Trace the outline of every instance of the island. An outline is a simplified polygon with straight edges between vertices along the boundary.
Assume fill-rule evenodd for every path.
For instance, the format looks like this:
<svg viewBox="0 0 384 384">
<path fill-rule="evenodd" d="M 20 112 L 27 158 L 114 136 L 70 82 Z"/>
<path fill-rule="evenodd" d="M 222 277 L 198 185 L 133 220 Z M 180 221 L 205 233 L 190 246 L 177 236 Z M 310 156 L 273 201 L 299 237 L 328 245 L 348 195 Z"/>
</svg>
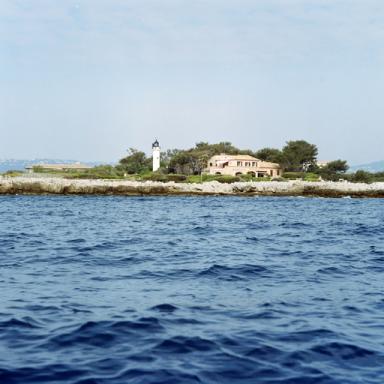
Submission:
<svg viewBox="0 0 384 384">
<path fill-rule="evenodd" d="M 222 142 L 215 144 L 201 142 L 186 150 L 168 150 L 162 153 L 159 141 L 155 140 L 152 146 L 152 156 L 148 156 L 143 152 L 132 148 L 128 149 L 128 155 L 121 159 L 118 164 L 92 166 L 79 163 L 59 163 L 51 164 L 43 163 L 28 165 L 25 171 L 10 171 L 0 176 L 0 194 L 11 194 L 116 195 L 134 196 L 149 195 L 230 195 L 253 196 L 306 196 L 329 197 L 384 197 L 384 172 L 371 173 L 361 170 L 351 173 L 347 173 L 348 167 L 346 160 L 321 161 L 317 159 L 317 146 L 303 140 L 289 141 L 281 150 L 274 148 L 263 148 L 257 151 L 236 148 L 229 142 Z"/>
</svg>

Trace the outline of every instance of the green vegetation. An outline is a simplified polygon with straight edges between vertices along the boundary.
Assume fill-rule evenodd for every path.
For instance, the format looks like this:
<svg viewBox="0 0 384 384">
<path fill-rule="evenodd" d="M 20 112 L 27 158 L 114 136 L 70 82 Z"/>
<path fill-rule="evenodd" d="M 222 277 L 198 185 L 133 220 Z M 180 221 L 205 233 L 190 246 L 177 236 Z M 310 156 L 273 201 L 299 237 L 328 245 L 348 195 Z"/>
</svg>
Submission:
<svg viewBox="0 0 384 384">
<path fill-rule="evenodd" d="M 354 174 L 348 175 L 345 176 L 349 176 L 349 181 L 360 183 L 384 182 L 384 172 L 371 173 L 363 170 L 358 170 Z"/>
<path fill-rule="evenodd" d="M 208 161 L 212 156 L 222 154 L 220 153 L 233 154 L 252 154 L 252 151 L 248 150 L 241 150 L 235 147 L 229 142 L 221 142 L 217 144 L 210 144 L 206 142 L 201 142 L 196 144 L 193 148 L 186 150 L 171 150 L 167 166 L 169 172 L 190 175 L 200 174 L 207 166 Z"/>
<path fill-rule="evenodd" d="M 146 174 L 141 176 L 140 179 L 145 181 L 149 180 L 151 181 L 172 182 L 184 182 L 187 180 L 187 176 L 183 175 L 175 174 L 164 174 L 158 173 L 154 172 L 156 173 L 152 173 Z"/>
<path fill-rule="evenodd" d="M 318 181 L 320 180 L 320 176 L 316 173 L 312 172 L 287 172 L 283 174 L 283 179 L 290 180 L 297 180 L 314 181 Z"/>
<path fill-rule="evenodd" d="M 51 173 L 54 171 L 50 170 L 47 170 L 40 166 L 33 166 L 33 172 L 36 173 Z"/>
<path fill-rule="evenodd" d="M 164 165 L 170 173 L 178 173 L 190 175 L 196 174 L 200 174 L 207 165 L 208 160 L 213 156 L 224 153 L 229 154 L 247 154 L 264 161 L 279 163 L 286 171 L 313 171 L 316 169 L 317 155 L 318 151 L 316 146 L 303 140 L 297 141 L 289 141 L 281 150 L 273 148 L 263 148 L 256 152 L 250 149 L 238 149 L 229 142 L 221 142 L 217 144 L 211 144 L 204 142 L 197 143 L 194 147 L 187 150 L 175 150 L 168 151 L 165 155 Z"/>
<path fill-rule="evenodd" d="M 72 170 L 68 171 L 64 171 L 60 173 L 66 178 L 71 179 L 120 179 L 124 178 L 124 172 L 120 170 L 116 167 L 109 165 L 102 165 L 98 166 L 82 171 L 74 171 Z M 58 174 L 57 170 L 55 173 Z"/>
<path fill-rule="evenodd" d="M 320 176 L 318 174 L 311 172 L 307 172 L 306 174 L 305 172 L 304 179 L 306 181 L 318 181 L 320 180 Z"/>
<path fill-rule="evenodd" d="M 372 173 L 363 170 L 359 170 L 354 173 L 348 174 L 344 172 L 330 172 L 324 167 L 312 173 L 310 172 L 287 172 L 283 174 L 283 179 L 288 180 L 298 180 L 296 179 L 307 181 L 318 181 L 322 180 L 331 181 L 347 181 L 355 183 L 365 183 L 384 182 L 384 172 Z"/>
<path fill-rule="evenodd" d="M 303 179 L 305 178 L 305 172 L 286 172 L 283 174 L 283 178 L 290 180 Z"/>
<path fill-rule="evenodd" d="M 228 183 L 228 184 L 241 181 L 241 179 L 239 177 L 235 176 L 230 176 L 224 175 L 222 176 L 217 176 L 215 180 L 221 183 Z"/>
<path fill-rule="evenodd" d="M 8 171 L 4 173 L 3 172 L 3 176 L 10 177 L 15 177 L 22 176 L 23 174 L 23 172 L 18 170 L 10 170 Z"/>
<path fill-rule="evenodd" d="M 253 156 L 263 161 L 272 162 L 282 164 L 284 159 L 283 154 L 279 149 L 271 148 L 265 148 L 258 150 Z"/>
<path fill-rule="evenodd" d="M 215 180 L 217 176 L 215 175 L 201 174 L 203 175 L 191 175 L 187 176 L 187 182 L 190 183 L 197 183 L 213 181 Z"/>
<path fill-rule="evenodd" d="M 330 162 L 326 165 L 316 170 L 317 174 L 321 176 L 324 180 L 336 181 L 343 178 L 345 174 L 349 167 L 348 166 L 346 161 L 340 160 L 337 160 Z"/>
<path fill-rule="evenodd" d="M 146 157 L 146 154 L 131 147 L 128 151 L 128 155 L 119 161 L 119 163 L 116 167 L 117 170 L 123 173 L 132 174 L 141 174 L 147 172 L 151 169 L 151 159 Z"/>
<path fill-rule="evenodd" d="M 146 181 L 152 181 L 167 182 L 168 180 L 167 175 L 162 174 L 158 173 L 150 173 L 152 174 L 147 174 L 143 175 L 140 177 L 138 177 L 139 180 Z"/>
<path fill-rule="evenodd" d="M 318 150 L 316 146 L 307 142 L 303 140 L 297 141 L 288 141 L 286 145 L 282 150 L 282 157 L 281 164 L 285 170 L 294 172 L 307 171 L 314 171 L 316 168 Z"/>
</svg>

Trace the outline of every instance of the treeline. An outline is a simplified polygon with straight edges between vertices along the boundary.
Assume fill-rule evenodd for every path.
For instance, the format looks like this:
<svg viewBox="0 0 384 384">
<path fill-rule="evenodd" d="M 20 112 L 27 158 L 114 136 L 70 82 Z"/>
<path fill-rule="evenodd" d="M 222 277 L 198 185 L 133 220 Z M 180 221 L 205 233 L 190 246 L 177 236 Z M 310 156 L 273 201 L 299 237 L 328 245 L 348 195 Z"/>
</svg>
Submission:
<svg viewBox="0 0 384 384">
<path fill-rule="evenodd" d="M 223 142 L 212 144 L 205 142 L 199 142 L 194 147 L 185 150 L 173 149 L 161 153 L 161 168 L 157 174 L 200 175 L 207 166 L 208 161 L 212 156 L 224 153 L 229 155 L 242 154 L 250 155 L 261 160 L 280 164 L 284 171 L 284 178 L 301 178 L 305 180 L 317 180 L 321 179 L 335 181 L 342 179 L 354 182 L 367 182 L 384 181 L 384 173 L 371 173 L 361 170 L 354 173 L 347 173 L 349 168 L 347 161 L 339 159 L 330 162 L 323 166 L 318 166 L 318 147 L 304 140 L 287 141 L 285 146 L 281 149 L 267 147 L 256 151 L 249 149 L 239 149 L 230 142 Z M 116 168 L 117 172 L 128 174 L 147 174 L 151 172 L 152 166 L 152 157 L 147 157 L 144 152 L 131 148 L 127 156 L 120 160 Z"/>
<path fill-rule="evenodd" d="M 328 174 L 345 173 L 348 168 L 346 161 L 338 160 L 328 164 L 326 167 L 320 169 L 317 165 L 317 158 L 318 150 L 316 146 L 303 140 L 296 141 L 288 141 L 282 149 L 270 148 L 263 148 L 257 151 L 250 149 L 242 149 L 235 147 L 231 142 L 222 142 L 215 144 L 210 144 L 206 142 L 199 142 L 192 148 L 185 150 L 173 149 L 161 153 L 161 172 L 166 173 L 172 173 L 188 175 L 196 175 L 202 173 L 207 166 L 208 161 L 212 156 L 224 153 L 229 155 L 242 154 L 250 155 L 261 160 L 280 164 L 284 171 L 289 172 L 318 172 L 327 177 Z M 132 148 L 128 150 L 128 155 L 119 161 L 117 168 L 129 174 L 138 174 L 150 171 L 152 164 L 152 157 L 146 157 L 144 152 Z"/>
</svg>

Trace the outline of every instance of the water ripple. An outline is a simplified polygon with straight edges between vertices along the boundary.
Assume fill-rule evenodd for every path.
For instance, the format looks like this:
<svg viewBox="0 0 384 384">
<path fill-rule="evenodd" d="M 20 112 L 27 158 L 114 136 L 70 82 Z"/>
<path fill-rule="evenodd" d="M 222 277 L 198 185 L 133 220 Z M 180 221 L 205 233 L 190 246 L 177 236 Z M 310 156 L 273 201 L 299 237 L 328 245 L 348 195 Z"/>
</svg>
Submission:
<svg viewBox="0 0 384 384">
<path fill-rule="evenodd" d="M 0 196 L 0 287 L 1 297 L 0 320 L 0 382 L 5 384 L 54 383 L 76 384 L 223 383 L 263 383 L 382 384 L 384 375 L 384 262 L 384 206 L 380 200 L 211 197 L 106 197 Z"/>
</svg>

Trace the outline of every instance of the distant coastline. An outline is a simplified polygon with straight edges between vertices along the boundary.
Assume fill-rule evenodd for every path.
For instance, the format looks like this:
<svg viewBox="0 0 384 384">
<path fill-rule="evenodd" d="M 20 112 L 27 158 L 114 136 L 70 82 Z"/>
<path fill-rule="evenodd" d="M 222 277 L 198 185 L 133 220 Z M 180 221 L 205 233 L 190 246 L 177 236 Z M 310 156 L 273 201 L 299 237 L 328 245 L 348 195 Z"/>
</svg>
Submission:
<svg viewBox="0 0 384 384">
<path fill-rule="evenodd" d="M 384 198 L 384 182 L 368 184 L 362 183 L 336 182 L 324 181 L 320 182 L 296 181 L 279 181 L 237 182 L 226 184 L 215 181 L 200 183 L 180 183 L 170 182 L 166 183 L 151 181 L 107 180 L 73 180 L 53 178 L 0 177 L 0 195 L 32 194 L 37 195 L 119 195 L 123 196 L 164 195 L 200 195 L 204 196 L 213 195 L 252 196 L 300 196 L 327 197 Z"/>
</svg>

